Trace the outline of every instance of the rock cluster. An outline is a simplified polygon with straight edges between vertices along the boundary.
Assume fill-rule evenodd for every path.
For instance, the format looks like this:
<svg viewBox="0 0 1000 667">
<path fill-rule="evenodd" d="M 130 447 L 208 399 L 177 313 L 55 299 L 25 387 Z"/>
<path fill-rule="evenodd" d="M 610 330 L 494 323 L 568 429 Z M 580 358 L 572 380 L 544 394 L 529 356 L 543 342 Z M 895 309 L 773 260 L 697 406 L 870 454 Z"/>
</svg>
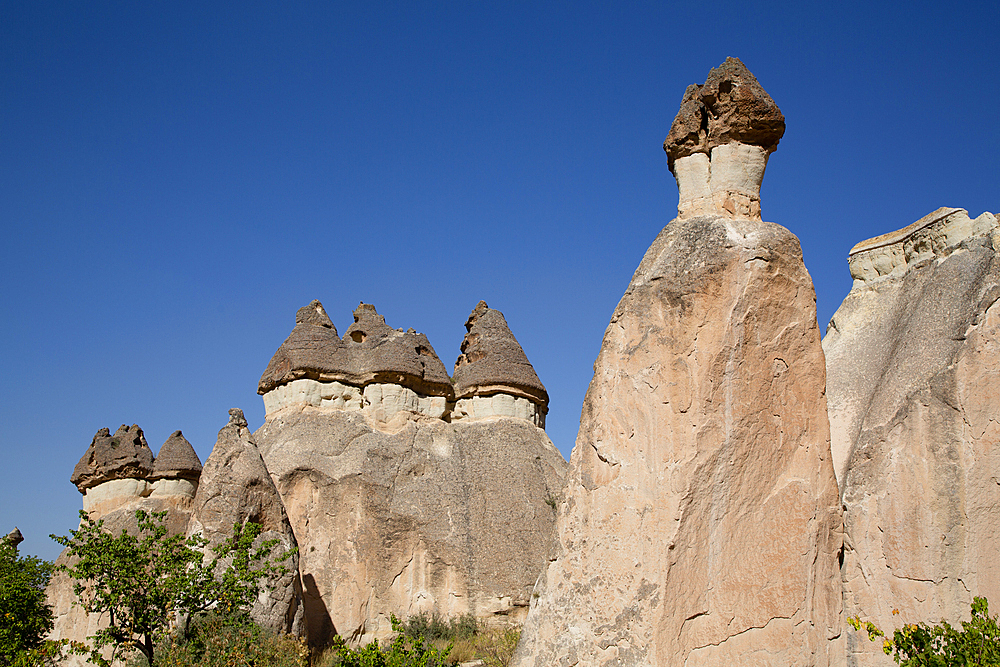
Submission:
<svg viewBox="0 0 1000 667">
<path fill-rule="evenodd" d="M 829 408 L 834 458 L 845 509 L 846 542 L 843 571 L 846 612 L 893 629 L 901 617 L 909 622 L 966 618 L 974 594 L 1000 600 L 1000 576 L 993 563 L 1000 547 L 1000 486 L 996 482 L 1000 463 L 1000 428 L 996 416 L 1000 411 L 1000 305 L 1000 230 L 995 216 L 987 212 L 972 220 L 963 209 L 941 208 L 903 229 L 855 245 L 848 260 L 855 285 L 833 317 L 823 343 L 827 359 Z M 852 636 L 848 664 L 889 664 L 877 645 Z"/>
<path fill-rule="evenodd" d="M 234 524 L 254 521 L 265 528 L 258 541 L 277 538 L 282 552 L 295 548 L 296 544 L 279 497 L 253 441 L 241 411 L 233 410 L 204 469 L 192 445 L 176 430 L 161 447 L 155 459 L 138 425 L 121 426 L 113 436 L 107 428 L 100 429 L 70 478 L 83 495 L 83 507 L 92 519 L 104 520 L 104 527 L 113 533 L 138 531 L 135 512 L 140 509 L 151 512 L 166 512 L 166 525 L 169 535 L 202 533 L 213 547 L 231 534 Z M 291 573 L 268 583 L 273 590 L 260 596 L 250 615 L 265 627 L 280 631 L 303 631 L 303 611 L 296 555 L 287 561 Z M 62 572 L 53 575 L 46 592 L 54 614 L 53 638 L 83 641 L 96 632 L 107 619 L 87 615 L 76 602 L 72 580 Z M 82 665 L 83 661 L 72 656 L 65 664 Z M 55 564 L 69 563 L 65 550 Z"/>
<path fill-rule="evenodd" d="M 362 304 L 354 313 L 354 322 L 341 340 L 317 301 L 300 310 L 294 330 L 272 358 L 258 388 L 268 409 L 265 423 L 253 434 L 285 505 L 300 548 L 306 623 L 310 642 L 323 645 L 335 632 L 356 643 L 389 634 L 391 614 L 404 618 L 421 611 L 455 615 L 469 613 L 482 617 L 524 615 L 533 585 L 552 552 L 555 516 L 552 506 L 562 486 L 566 463 L 541 428 L 549 396 L 501 313 L 481 302 L 470 316 L 453 383 L 424 335 L 389 327 L 371 305 Z"/>
<path fill-rule="evenodd" d="M 663 144 L 670 170 L 675 175 L 679 192 L 678 216 L 716 215 L 746 217 L 760 219 L 760 187 L 769 154 L 776 150 L 785 128 L 784 118 L 779 108 L 739 59 L 730 57 L 720 67 L 712 69 L 704 85 L 691 84 L 684 93 L 680 109 Z"/>
<path fill-rule="evenodd" d="M 608 327 L 584 403 L 581 424 L 557 525 L 561 551 L 540 580 L 514 662 L 517 666 L 580 665 L 829 665 L 838 663 L 837 639 L 844 629 L 837 569 L 842 540 L 840 508 L 831 457 L 824 391 L 825 369 L 815 311 L 815 294 L 796 238 L 784 228 L 722 207 L 709 214 L 683 214 L 663 229 L 641 262 Z M 781 115 L 739 61 L 730 60 L 712 74 L 704 89 L 719 90 L 718 128 L 710 116 L 707 135 L 674 163 L 711 156 L 726 155 L 736 170 L 747 146 L 764 158 L 780 136 L 769 121 Z M 690 109 L 684 109 L 670 136 L 686 137 L 678 128 Z M 684 103 L 700 98 L 690 88 Z M 762 146 L 736 143 L 752 139 Z"/>
</svg>

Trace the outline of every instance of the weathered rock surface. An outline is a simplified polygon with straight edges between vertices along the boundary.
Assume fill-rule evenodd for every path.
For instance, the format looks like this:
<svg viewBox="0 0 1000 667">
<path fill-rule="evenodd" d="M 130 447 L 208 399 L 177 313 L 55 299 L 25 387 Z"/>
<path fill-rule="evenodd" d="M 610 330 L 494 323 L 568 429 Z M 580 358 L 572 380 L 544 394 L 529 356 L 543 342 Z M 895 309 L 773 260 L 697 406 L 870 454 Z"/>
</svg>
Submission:
<svg viewBox="0 0 1000 667">
<path fill-rule="evenodd" d="M 299 542 L 310 642 L 326 642 L 335 631 L 355 643 L 390 633 L 389 614 L 404 618 L 416 612 L 436 610 L 446 615 L 472 613 L 483 618 L 498 614 L 517 615 L 526 610 L 532 586 L 551 553 L 555 513 L 549 503 L 560 491 L 566 464 L 542 430 L 521 419 L 498 418 L 452 423 L 401 413 L 388 423 L 374 421 L 365 413 L 298 405 L 270 415 L 254 437 L 283 498 Z"/>
<path fill-rule="evenodd" d="M 146 479 L 153 468 L 153 455 L 147 444 L 142 431 L 136 424 L 131 426 L 121 425 L 113 436 L 107 428 L 100 429 L 95 435 L 90 446 L 74 469 L 70 480 L 83 494 L 87 489 L 108 481 L 133 478 Z"/>
<path fill-rule="evenodd" d="M 3 538 L 6 542 L 15 548 L 24 540 L 23 536 L 17 527 L 16 527 Z"/>
<path fill-rule="evenodd" d="M 179 429 L 171 434 L 161 447 L 154 461 L 151 473 L 149 477 L 153 481 L 165 479 L 182 479 L 196 482 L 200 477 L 203 467 L 199 458 L 193 447 Z"/>
<path fill-rule="evenodd" d="M 832 319 L 823 343 L 827 358 L 828 396 L 834 459 L 842 491 L 846 533 L 843 571 L 846 613 L 872 620 L 888 631 L 901 620 L 932 622 L 968 618 L 969 604 L 976 594 L 1000 600 L 1000 576 L 994 562 L 1000 547 L 1000 447 L 1000 367 L 1000 260 L 997 255 L 1000 239 L 996 217 L 987 212 L 972 220 L 963 209 L 941 208 L 902 230 L 857 244 L 849 258 L 854 287 Z M 892 664 L 876 645 L 850 633 L 849 664 Z"/>
<path fill-rule="evenodd" d="M 233 408 L 230 412 L 230 421 L 220 432 L 215 446 L 204 466 L 198 490 L 193 503 L 189 534 L 201 533 L 207 540 L 210 549 L 232 535 L 234 525 L 255 522 L 263 527 L 257 543 L 277 538 L 278 542 L 272 553 L 277 559 L 298 546 L 284 507 L 241 411 Z M 304 622 L 300 580 L 298 574 L 298 556 L 293 554 L 284 561 L 288 574 L 273 577 L 267 584 L 273 590 L 264 590 L 251 610 L 251 617 L 263 626 L 281 632 L 302 632 Z"/>
<path fill-rule="evenodd" d="M 728 216 L 681 216 L 662 230 L 644 257 L 608 326 L 585 402 L 557 527 L 562 551 L 540 580 L 513 665 L 527 666 L 832 665 L 843 661 L 841 593 L 837 578 L 843 526 L 830 450 L 824 390 L 825 368 L 816 318 L 814 290 L 794 234 L 779 226 L 735 213 Z"/>
<path fill-rule="evenodd" d="M 785 129 L 784 118 L 779 108 L 741 61 L 730 56 L 720 67 L 712 69 L 704 85 L 690 85 L 685 92 L 681 106 L 663 146 L 668 158 L 668 165 L 677 182 L 679 193 L 678 216 L 721 215 L 760 218 L 759 191 L 768 157 L 776 149 Z"/>
<path fill-rule="evenodd" d="M 319 301 L 314 301 L 297 312 L 295 329 L 273 356 L 258 385 L 268 414 L 288 406 L 305 403 L 319 407 L 364 410 L 380 421 L 387 421 L 400 411 L 410 411 L 436 418 L 442 418 L 454 396 L 451 382 L 443 365 L 424 334 L 389 327 L 373 306 L 361 303 L 354 313 L 355 321 L 341 340 Z"/>
</svg>

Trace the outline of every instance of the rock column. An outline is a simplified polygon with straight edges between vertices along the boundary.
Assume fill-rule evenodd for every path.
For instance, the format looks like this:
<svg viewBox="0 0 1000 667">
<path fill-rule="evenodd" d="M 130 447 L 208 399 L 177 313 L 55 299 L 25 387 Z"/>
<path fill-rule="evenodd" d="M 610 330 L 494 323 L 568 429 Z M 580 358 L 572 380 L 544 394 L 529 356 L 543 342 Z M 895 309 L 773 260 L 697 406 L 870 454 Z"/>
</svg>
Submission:
<svg viewBox="0 0 1000 667">
<path fill-rule="evenodd" d="M 842 661 L 842 619 L 838 556 L 842 547 L 841 516 L 831 455 L 824 393 L 825 369 L 815 311 L 815 294 L 796 237 L 778 225 L 762 222 L 753 196 L 719 195 L 723 205 L 701 212 L 689 207 L 684 172 L 675 169 L 681 192 L 680 216 L 661 231 L 639 266 L 608 327 L 582 411 L 581 424 L 557 525 L 562 551 L 540 580 L 514 662 L 517 666 L 832 665 Z M 666 145 L 673 167 L 686 157 L 727 156 L 729 173 L 762 171 L 761 153 L 773 151 L 784 127 L 781 113 L 741 62 L 729 58 L 702 87 L 690 87 Z M 692 136 L 681 127 L 697 115 Z M 722 188 L 719 193 L 753 192 Z"/>
</svg>

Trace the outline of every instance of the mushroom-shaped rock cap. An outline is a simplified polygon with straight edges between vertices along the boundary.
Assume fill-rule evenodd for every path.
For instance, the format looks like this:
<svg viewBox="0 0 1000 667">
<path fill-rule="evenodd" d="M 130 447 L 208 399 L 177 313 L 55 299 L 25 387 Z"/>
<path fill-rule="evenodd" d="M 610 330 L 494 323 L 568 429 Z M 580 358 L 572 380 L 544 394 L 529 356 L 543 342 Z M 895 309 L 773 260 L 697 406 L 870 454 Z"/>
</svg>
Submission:
<svg viewBox="0 0 1000 667">
<path fill-rule="evenodd" d="M 154 463 L 150 479 L 154 480 L 166 478 L 196 480 L 200 477 L 202 469 L 201 461 L 192 446 L 183 435 L 182 431 L 178 430 L 171 434 L 161 447 Z"/>
<path fill-rule="evenodd" d="M 405 386 L 421 394 L 443 396 L 450 396 L 452 392 L 451 382 L 444 366 L 424 334 L 417 333 L 411 329 L 406 332 L 390 328 L 372 304 L 360 303 L 354 314 L 354 322 L 345 333 L 343 341 L 348 350 L 354 374 L 353 384 L 364 385 L 372 382 L 389 383 Z"/>
<path fill-rule="evenodd" d="M 89 488 L 104 482 L 116 479 L 148 479 L 153 467 L 154 457 L 146 442 L 141 428 L 134 424 L 130 427 L 122 424 L 113 436 L 107 428 L 100 429 L 95 435 L 90 446 L 73 471 L 71 481 L 82 492 Z"/>
<path fill-rule="evenodd" d="M 546 410 L 548 401 L 547 393 L 523 350 L 510 330 L 502 312 L 489 308 L 485 301 L 480 301 L 466 322 L 467 333 L 461 346 L 462 353 L 456 361 L 454 372 L 454 384 L 456 398 L 502 392 L 528 398 Z"/>
<path fill-rule="evenodd" d="M 693 84 L 686 89 L 681 106 L 663 146 L 668 158 L 668 165 L 672 172 L 675 160 L 700 152 L 708 154 L 716 146 L 737 142 L 764 147 L 768 153 L 775 151 L 785 129 L 785 120 L 779 108 L 746 67 L 738 58 L 728 57 L 722 65 L 711 70 L 705 83 L 701 86 Z"/>
<path fill-rule="evenodd" d="M 341 380 L 350 376 L 350 363 L 344 346 L 336 329 L 319 301 L 313 300 L 310 304 L 299 309 L 296 315 L 296 324 L 291 333 L 274 354 L 259 382 L 258 393 L 263 394 L 280 385 L 302 378 L 321 380 Z"/>
</svg>

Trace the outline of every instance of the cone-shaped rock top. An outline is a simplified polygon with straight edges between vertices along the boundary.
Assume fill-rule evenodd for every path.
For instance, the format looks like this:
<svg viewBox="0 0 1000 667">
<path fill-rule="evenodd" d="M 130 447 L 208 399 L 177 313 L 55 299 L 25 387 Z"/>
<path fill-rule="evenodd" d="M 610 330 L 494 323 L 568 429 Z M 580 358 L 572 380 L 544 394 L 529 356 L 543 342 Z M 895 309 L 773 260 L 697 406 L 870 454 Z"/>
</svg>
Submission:
<svg viewBox="0 0 1000 667">
<path fill-rule="evenodd" d="M 263 394 L 279 385 L 301 378 L 322 379 L 345 379 L 351 376 L 349 359 L 336 329 L 318 300 L 313 300 L 310 304 L 299 309 L 296 314 L 296 324 L 289 336 L 274 354 L 259 382 L 258 393 Z"/>
<path fill-rule="evenodd" d="M 361 303 L 354 313 L 354 322 L 341 339 L 319 300 L 313 302 L 297 311 L 295 328 L 271 359 L 258 385 L 258 393 L 262 395 L 279 386 L 301 378 L 323 381 L 336 381 L 361 386 L 374 382 L 401 384 L 421 393 L 447 396 L 451 394 L 451 384 L 445 368 L 424 334 L 394 329 L 387 325 L 383 316 L 379 315 L 373 305 Z"/>
<path fill-rule="evenodd" d="M 734 142 L 759 146 L 769 153 L 775 151 L 785 129 L 785 119 L 779 108 L 753 75 L 738 58 L 729 57 L 720 66 L 711 70 L 704 84 L 687 86 L 679 110 L 663 146 L 672 172 L 675 160 L 697 153 L 710 153 L 712 148 Z"/>
<path fill-rule="evenodd" d="M 91 444 L 76 466 L 71 476 L 71 481 L 82 492 L 105 481 L 131 478 L 146 479 L 152 471 L 154 457 L 146 442 L 141 428 L 134 424 L 130 427 L 122 424 L 113 436 L 107 428 L 102 428 L 95 435 Z"/>
<path fill-rule="evenodd" d="M 466 322 L 467 333 L 461 346 L 462 352 L 456 362 L 454 372 L 454 383 L 456 398 L 501 392 L 510 393 L 522 396 L 538 403 L 544 408 L 548 402 L 547 392 L 518 342 L 511 331 L 501 311 L 490 308 L 481 300 Z"/>
<path fill-rule="evenodd" d="M 152 473 L 149 479 L 175 478 L 197 480 L 202 472 L 202 464 L 192 445 L 183 435 L 182 431 L 178 430 L 171 434 L 161 447 L 153 465 Z"/>
<path fill-rule="evenodd" d="M 446 369 L 425 335 L 411 330 L 405 331 L 390 328 L 372 304 L 360 303 L 354 314 L 354 321 L 345 334 L 343 341 L 347 348 L 357 380 L 355 384 L 366 384 L 370 382 L 382 382 L 404 385 L 422 394 L 437 395 L 450 395 L 451 385 Z"/>
</svg>

